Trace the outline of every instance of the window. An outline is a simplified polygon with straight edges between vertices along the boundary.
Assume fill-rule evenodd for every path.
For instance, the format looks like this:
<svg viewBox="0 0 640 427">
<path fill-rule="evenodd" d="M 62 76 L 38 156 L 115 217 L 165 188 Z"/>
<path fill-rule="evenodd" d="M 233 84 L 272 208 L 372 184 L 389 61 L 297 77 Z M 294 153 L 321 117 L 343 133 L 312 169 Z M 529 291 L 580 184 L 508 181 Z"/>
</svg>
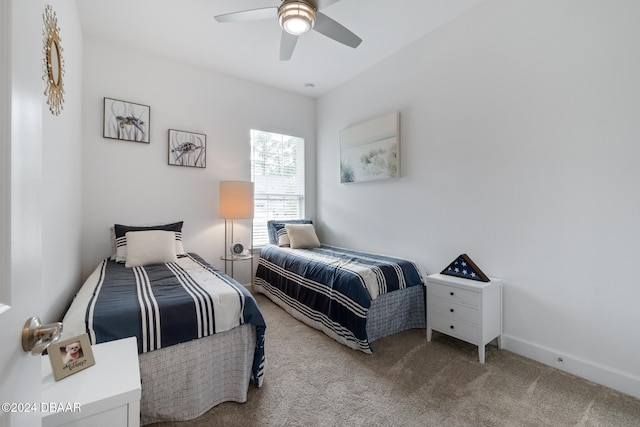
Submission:
<svg viewBox="0 0 640 427">
<path fill-rule="evenodd" d="M 297 137 L 256 130 L 251 130 L 251 152 L 252 180 L 254 184 L 254 201 L 255 207 L 253 231 L 253 240 L 254 246 L 262 246 L 268 243 L 267 221 L 275 219 L 295 219 L 304 218 L 304 175 L 304 139 Z"/>
</svg>

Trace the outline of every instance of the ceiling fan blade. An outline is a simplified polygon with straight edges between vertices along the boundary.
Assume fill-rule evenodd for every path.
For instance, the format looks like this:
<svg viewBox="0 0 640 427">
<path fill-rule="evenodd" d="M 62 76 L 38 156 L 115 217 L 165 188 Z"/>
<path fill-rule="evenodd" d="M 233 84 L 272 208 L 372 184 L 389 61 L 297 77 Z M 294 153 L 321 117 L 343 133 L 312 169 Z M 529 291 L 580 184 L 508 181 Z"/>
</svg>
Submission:
<svg viewBox="0 0 640 427">
<path fill-rule="evenodd" d="M 329 6 L 341 0 L 316 0 L 316 8 L 319 10 Z"/>
<path fill-rule="evenodd" d="M 218 15 L 214 17 L 216 21 L 221 23 L 228 22 L 238 22 L 260 20 L 266 19 L 277 18 L 277 7 L 270 7 L 268 8 L 264 8 L 241 11 Z"/>
<path fill-rule="evenodd" d="M 320 12 L 316 12 L 316 20 L 313 29 L 318 32 L 332 39 L 350 47 L 355 48 L 363 41 L 352 32 L 334 20 Z"/>
<path fill-rule="evenodd" d="M 280 60 L 283 61 L 289 60 L 291 57 L 295 48 L 299 36 L 292 35 L 283 30 L 282 32 L 280 48 Z"/>
</svg>

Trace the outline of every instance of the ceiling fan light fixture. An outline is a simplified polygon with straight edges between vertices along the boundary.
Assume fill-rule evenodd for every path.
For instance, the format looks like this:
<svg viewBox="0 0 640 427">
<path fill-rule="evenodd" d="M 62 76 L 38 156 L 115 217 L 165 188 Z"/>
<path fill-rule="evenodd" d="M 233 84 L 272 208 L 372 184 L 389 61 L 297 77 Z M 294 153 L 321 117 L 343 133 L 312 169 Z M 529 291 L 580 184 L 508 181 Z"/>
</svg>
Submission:
<svg viewBox="0 0 640 427">
<path fill-rule="evenodd" d="M 288 33 L 294 35 L 300 35 L 309 31 L 314 27 L 316 12 L 313 7 L 304 2 L 298 1 L 290 1 L 282 4 L 278 10 L 278 15 L 280 26 Z"/>
</svg>

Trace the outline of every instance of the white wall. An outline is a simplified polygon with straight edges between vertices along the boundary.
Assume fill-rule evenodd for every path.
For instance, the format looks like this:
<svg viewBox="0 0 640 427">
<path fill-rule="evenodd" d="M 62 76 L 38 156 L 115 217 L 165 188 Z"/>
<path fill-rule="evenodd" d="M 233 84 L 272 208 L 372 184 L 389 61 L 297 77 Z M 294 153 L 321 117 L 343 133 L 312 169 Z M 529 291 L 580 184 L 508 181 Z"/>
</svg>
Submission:
<svg viewBox="0 0 640 427">
<path fill-rule="evenodd" d="M 640 2 L 595 0 L 538 1 L 490 0 L 362 74 L 317 102 L 317 216 L 322 240 L 334 244 L 410 257 L 430 273 L 437 273 L 461 253 L 467 253 L 487 275 L 504 279 L 504 330 L 507 349 L 640 397 L 640 309 L 640 288 L 635 270 L 640 256 L 640 200 L 638 196 L 640 145 Z M 401 179 L 392 181 L 339 185 L 339 132 L 342 128 L 391 111 L 401 111 Z"/>
<path fill-rule="evenodd" d="M 84 55 L 83 117 L 82 122 L 84 145 L 82 276 L 86 277 L 102 259 L 110 255 L 109 229 L 114 223 L 129 224 L 152 224 L 184 220 L 183 232 L 185 249 L 199 254 L 219 268 L 224 268 L 219 258 L 224 252 L 224 221 L 218 217 L 218 181 L 231 179 L 250 180 L 250 129 L 255 128 L 289 133 L 305 138 L 307 150 L 308 196 L 307 213 L 313 216 L 315 195 L 315 103 L 313 99 L 247 82 L 239 79 L 86 37 Z M 151 106 L 150 145 L 102 138 L 103 96 Z M 206 169 L 168 166 L 168 128 L 207 134 Z M 236 278 L 243 283 L 249 282 L 249 268 L 236 265 Z"/>
<path fill-rule="evenodd" d="M 64 81 L 65 100 L 62 112 L 58 116 L 52 115 L 43 95 L 42 197 L 42 249 L 43 253 L 42 276 L 43 301 L 46 301 L 44 312 L 40 315 L 43 321 L 60 320 L 70 301 L 80 283 L 80 276 L 82 204 L 82 72 L 82 34 L 75 0 L 48 0 L 57 16 L 65 67 Z"/>
</svg>

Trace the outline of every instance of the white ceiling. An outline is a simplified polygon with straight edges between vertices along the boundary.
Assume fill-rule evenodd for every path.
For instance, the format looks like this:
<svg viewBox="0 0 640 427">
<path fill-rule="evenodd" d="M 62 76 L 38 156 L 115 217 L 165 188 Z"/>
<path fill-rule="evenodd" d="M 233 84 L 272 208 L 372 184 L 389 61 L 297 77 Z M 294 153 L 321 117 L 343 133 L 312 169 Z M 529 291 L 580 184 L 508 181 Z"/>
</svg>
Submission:
<svg viewBox="0 0 640 427">
<path fill-rule="evenodd" d="M 342 0 L 320 10 L 325 14 L 345 26 L 364 40 L 355 50 L 340 44 L 314 31 L 300 37 L 290 61 L 279 61 L 280 28 L 277 19 L 251 22 L 219 23 L 213 19 L 215 15 L 244 10 L 276 6 L 280 4 L 280 0 L 77 0 L 83 35 L 150 52 L 267 85 L 314 97 L 324 94 L 390 55 L 437 28 L 481 2 L 483 0 Z M 308 83 L 314 84 L 313 88 L 305 87 Z"/>
</svg>

